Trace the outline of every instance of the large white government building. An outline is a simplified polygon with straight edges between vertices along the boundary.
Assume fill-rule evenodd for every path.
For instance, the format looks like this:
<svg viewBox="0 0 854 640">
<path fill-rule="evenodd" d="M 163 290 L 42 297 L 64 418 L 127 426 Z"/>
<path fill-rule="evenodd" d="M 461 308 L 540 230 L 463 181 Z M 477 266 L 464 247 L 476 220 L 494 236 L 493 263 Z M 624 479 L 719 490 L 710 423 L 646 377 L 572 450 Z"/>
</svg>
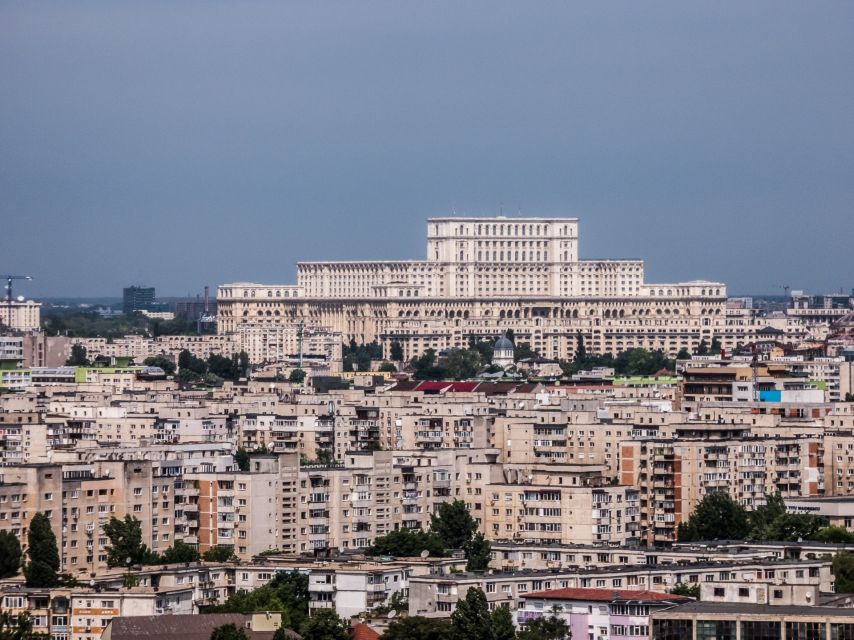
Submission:
<svg viewBox="0 0 854 640">
<path fill-rule="evenodd" d="M 579 333 L 584 335 L 586 349 L 591 353 L 618 352 L 633 347 L 664 350 L 672 354 L 718 336 L 726 346 L 726 289 L 724 283 L 701 281 L 666 284 L 645 284 L 643 260 L 579 260 L 577 218 L 444 217 L 428 219 L 427 260 L 303 262 L 297 264 L 297 285 L 222 284 L 217 291 L 219 333 L 275 331 L 278 326 L 301 322 L 341 332 L 345 340 L 379 341 L 387 351 L 395 340 L 402 345 L 407 359 L 429 348 L 466 347 L 471 337 L 494 337 L 512 328 L 518 342 L 528 342 L 545 357 L 572 358 Z"/>
</svg>

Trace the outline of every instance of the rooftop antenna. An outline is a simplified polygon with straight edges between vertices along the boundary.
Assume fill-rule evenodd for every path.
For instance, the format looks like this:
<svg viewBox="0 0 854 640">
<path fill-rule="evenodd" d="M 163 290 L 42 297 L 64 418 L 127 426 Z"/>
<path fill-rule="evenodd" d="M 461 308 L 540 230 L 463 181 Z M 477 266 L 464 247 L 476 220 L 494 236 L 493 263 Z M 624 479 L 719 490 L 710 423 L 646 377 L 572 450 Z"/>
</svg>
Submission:
<svg viewBox="0 0 854 640">
<path fill-rule="evenodd" d="M 6 293 L 5 297 L 7 304 L 7 328 L 11 330 L 12 326 L 12 303 L 14 299 L 13 292 L 13 280 L 26 280 L 30 281 L 34 278 L 30 276 L 12 275 L 3 275 L 2 277 L 6 278 L 7 282 L 5 289 L 6 289 Z"/>
</svg>

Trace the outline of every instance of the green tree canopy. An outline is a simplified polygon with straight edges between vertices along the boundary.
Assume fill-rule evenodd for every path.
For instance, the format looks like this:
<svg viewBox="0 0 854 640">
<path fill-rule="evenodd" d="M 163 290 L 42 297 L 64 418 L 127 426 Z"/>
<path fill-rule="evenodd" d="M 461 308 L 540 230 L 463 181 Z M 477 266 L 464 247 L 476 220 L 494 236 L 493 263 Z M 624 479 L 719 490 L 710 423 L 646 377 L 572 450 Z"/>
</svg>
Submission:
<svg viewBox="0 0 854 640">
<path fill-rule="evenodd" d="M 185 349 L 179 353 L 178 362 L 178 368 L 179 372 L 193 373 L 200 376 L 205 374 L 207 371 L 207 363 L 203 360 L 193 355 L 190 351 Z"/>
<path fill-rule="evenodd" d="M 234 455 L 234 460 L 239 470 L 245 472 L 250 470 L 250 465 L 249 454 L 245 448 L 239 447 Z"/>
<path fill-rule="evenodd" d="M 219 545 L 206 550 L 202 555 L 202 560 L 210 562 L 225 562 L 230 561 L 236 558 L 235 554 L 231 548 Z"/>
<path fill-rule="evenodd" d="M 162 561 L 166 563 L 181 563 L 194 562 L 198 561 L 200 557 L 198 551 L 193 547 L 180 540 L 176 540 L 173 545 L 165 550 L 162 555 Z"/>
<path fill-rule="evenodd" d="M 231 595 L 225 603 L 205 608 L 208 613 L 249 613 L 263 611 L 280 612 L 282 616 L 282 625 L 287 628 L 297 630 L 301 628 L 308 616 L 308 576 L 297 571 L 277 573 L 271 582 L 251 591 L 238 591 Z"/>
<path fill-rule="evenodd" d="M 466 571 L 484 571 L 488 569 L 491 556 L 491 545 L 482 532 L 477 532 L 464 546 L 465 555 L 467 560 Z"/>
<path fill-rule="evenodd" d="M 349 640 L 349 625 L 347 621 L 339 617 L 334 609 L 330 608 L 316 609 L 303 624 L 299 632 L 304 640 Z"/>
<path fill-rule="evenodd" d="M 527 621 L 521 628 L 517 636 L 518 640 L 569 640 L 571 636 L 569 628 L 566 622 L 553 613 L 552 615 L 542 617 Z"/>
<path fill-rule="evenodd" d="M 49 520 L 43 512 L 38 512 L 33 517 L 28 528 L 27 553 L 29 560 L 24 569 L 25 580 L 28 587 L 43 588 L 56 587 L 59 583 L 58 573 L 60 566 L 60 562 L 56 539 Z"/>
<path fill-rule="evenodd" d="M 474 350 L 464 349 L 453 349 L 448 354 L 444 361 L 444 367 L 447 372 L 447 377 L 451 377 L 457 380 L 469 379 L 476 376 L 483 363 L 478 352 Z"/>
<path fill-rule="evenodd" d="M 301 369 L 297 368 L 292 370 L 289 376 L 289 382 L 294 383 L 302 383 L 306 376 L 306 372 Z"/>
<path fill-rule="evenodd" d="M 20 542 L 17 536 L 10 532 L 4 530 L 0 532 L 0 579 L 11 577 L 17 575 L 21 567 L 22 559 L 22 552 Z"/>
<path fill-rule="evenodd" d="M 854 534 L 842 526 L 836 525 L 822 528 L 813 536 L 809 539 L 827 543 L 844 544 L 849 544 L 854 543 Z"/>
<path fill-rule="evenodd" d="M 745 539 L 750 531 L 750 525 L 746 511 L 742 506 L 733 500 L 726 491 L 715 491 L 705 495 L 687 521 L 680 524 L 678 530 L 678 541 L 690 541 L 724 539 Z"/>
<path fill-rule="evenodd" d="M 451 621 L 447 618 L 430 618 L 419 616 L 392 619 L 385 633 L 381 636 L 382 640 L 448 640 L 451 633 Z"/>
<path fill-rule="evenodd" d="M 440 557 L 445 555 L 445 549 L 441 540 L 435 532 L 426 532 L 420 529 L 401 528 L 375 539 L 373 544 L 368 551 L 371 555 L 386 555 L 402 557 L 415 557 L 420 555 L 422 551 L 427 550 L 432 557 Z"/>
<path fill-rule="evenodd" d="M 395 362 L 402 362 L 404 358 L 404 352 L 401 343 L 397 341 L 393 341 L 390 346 L 389 359 Z"/>
<path fill-rule="evenodd" d="M 700 586 L 698 582 L 690 585 L 681 582 L 676 585 L 670 591 L 671 594 L 695 598 L 695 599 L 699 599 L 700 595 Z"/>
<path fill-rule="evenodd" d="M 457 606 L 451 616 L 452 630 L 452 640 L 494 640 L 492 624 L 492 618 L 484 592 L 479 587 L 469 587 L 464 598 L 458 601 Z"/>
<path fill-rule="evenodd" d="M 854 593 L 854 553 L 848 552 L 840 552 L 833 557 L 832 564 L 832 572 L 835 578 L 835 591 L 838 593 Z"/>
<path fill-rule="evenodd" d="M 122 521 L 113 516 L 104 527 L 105 535 L 110 539 L 110 545 L 107 549 L 107 563 L 109 567 L 124 566 L 131 564 L 151 564 L 157 562 L 161 559 L 142 542 L 142 531 L 140 521 L 128 513 Z"/>
<path fill-rule="evenodd" d="M 469 512 L 465 502 L 457 500 L 440 504 L 436 513 L 431 514 L 431 525 L 430 529 L 441 541 L 445 549 L 464 549 L 466 545 L 473 537 L 477 529 L 477 523 Z"/>
<path fill-rule="evenodd" d="M 0 640 L 49 640 L 50 636 L 48 634 L 34 633 L 32 620 L 29 614 L 25 612 L 15 615 L 7 611 L 2 611 L 0 614 Z"/>
<path fill-rule="evenodd" d="M 66 365 L 69 366 L 85 367 L 91 364 L 87 356 L 87 351 L 85 347 L 79 344 L 74 344 L 71 348 L 70 356 L 66 361 Z"/>
<path fill-rule="evenodd" d="M 508 606 L 500 605 L 495 608 L 491 615 L 490 626 L 492 634 L 492 640 L 516 640 L 516 631 L 513 619 L 513 614 Z"/>
<path fill-rule="evenodd" d="M 167 375 L 173 375 L 176 370 L 176 363 L 171 359 L 163 355 L 159 355 L 155 356 L 149 357 L 143 361 L 144 366 L 158 367 L 164 370 Z"/>
<path fill-rule="evenodd" d="M 238 627 L 232 623 L 216 627 L 210 635 L 211 640 L 248 640 L 248 637 L 245 631 L 242 627 Z"/>
</svg>

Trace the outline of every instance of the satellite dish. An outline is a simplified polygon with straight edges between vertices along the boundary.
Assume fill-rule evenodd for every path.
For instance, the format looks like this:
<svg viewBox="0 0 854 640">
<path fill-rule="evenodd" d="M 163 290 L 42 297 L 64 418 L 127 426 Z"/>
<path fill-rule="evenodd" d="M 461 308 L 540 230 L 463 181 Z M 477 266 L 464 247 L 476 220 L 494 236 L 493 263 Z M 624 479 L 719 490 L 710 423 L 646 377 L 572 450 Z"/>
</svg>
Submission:
<svg viewBox="0 0 854 640">
<path fill-rule="evenodd" d="M 429 551 L 425 549 L 420 553 L 420 557 L 422 558 L 425 558 L 429 557 Z"/>
<path fill-rule="evenodd" d="M 392 610 L 388 612 L 387 617 L 389 619 L 393 619 L 397 615 L 397 611 L 396 610 Z"/>
</svg>

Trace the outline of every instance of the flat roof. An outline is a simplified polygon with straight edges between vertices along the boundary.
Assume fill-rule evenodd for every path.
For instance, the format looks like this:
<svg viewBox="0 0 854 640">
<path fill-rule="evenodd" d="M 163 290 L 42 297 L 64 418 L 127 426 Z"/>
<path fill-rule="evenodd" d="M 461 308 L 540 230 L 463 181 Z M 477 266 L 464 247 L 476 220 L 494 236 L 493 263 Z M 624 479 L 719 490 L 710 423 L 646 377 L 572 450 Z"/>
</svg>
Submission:
<svg viewBox="0 0 854 640">
<path fill-rule="evenodd" d="M 765 616 L 772 617 L 779 621 L 783 620 L 780 616 L 810 616 L 825 619 L 833 617 L 841 617 L 854 618 L 854 609 L 842 607 L 810 606 L 796 605 L 776 605 L 718 602 L 698 602 L 694 601 L 662 612 L 653 613 L 652 617 L 657 619 L 670 617 L 676 614 L 725 614 L 736 615 Z"/>
</svg>

